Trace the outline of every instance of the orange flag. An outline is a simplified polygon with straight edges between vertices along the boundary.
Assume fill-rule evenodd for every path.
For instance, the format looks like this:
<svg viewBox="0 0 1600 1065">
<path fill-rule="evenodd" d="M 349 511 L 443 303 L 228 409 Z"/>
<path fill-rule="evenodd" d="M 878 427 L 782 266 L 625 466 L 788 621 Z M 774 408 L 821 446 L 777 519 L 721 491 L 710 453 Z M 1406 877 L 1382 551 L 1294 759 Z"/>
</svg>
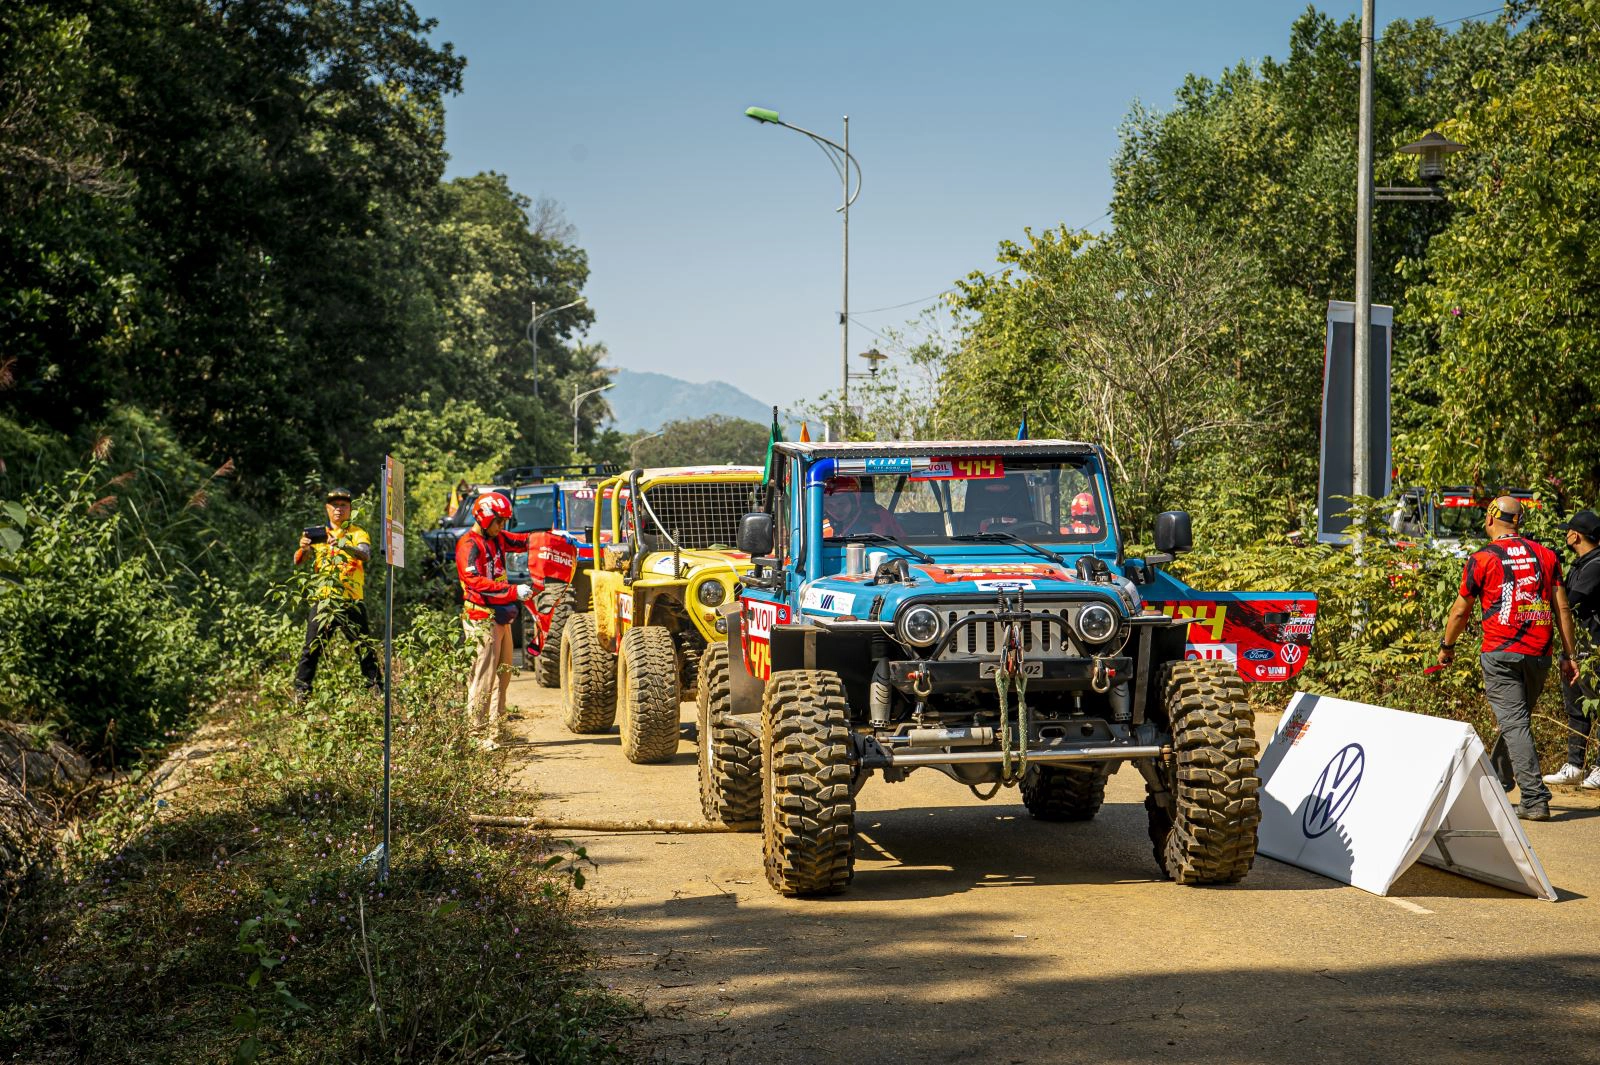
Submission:
<svg viewBox="0 0 1600 1065">
<path fill-rule="evenodd" d="M 811 439 L 809 433 L 807 423 L 803 422 L 801 431 L 799 437 L 799 442 L 810 442 Z"/>
</svg>

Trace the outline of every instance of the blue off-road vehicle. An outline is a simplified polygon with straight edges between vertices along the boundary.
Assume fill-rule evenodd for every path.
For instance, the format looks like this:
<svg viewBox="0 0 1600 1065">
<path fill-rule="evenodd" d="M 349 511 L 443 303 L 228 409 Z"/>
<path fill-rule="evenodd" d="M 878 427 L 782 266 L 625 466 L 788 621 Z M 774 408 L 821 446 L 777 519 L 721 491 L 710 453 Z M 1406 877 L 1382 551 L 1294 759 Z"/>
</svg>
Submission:
<svg viewBox="0 0 1600 1065">
<path fill-rule="evenodd" d="M 1253 864 L 1259 818 L 1257 752 L 1244 682 L 1289 680 L 1305 664 L 1317 603 L 1306 593 L 1199 593 L 1161 568 L 1192 544 L 1189 515 L 1166 511 L 1155 522 L 1156 555 L 1126 555 L 1101 450 L 1096 445 L 1052 440 L 917 443 L 784 443 L 776 445 L 765 510 L 741 519 L 739 545 L 756 563 L 724 612 L 727 640 L 707 649 L 698 677 L 701 797 L 707 818 L 762 826 L 765 872 L 773 889 L 790 896 L 840 891 L 852 878 L 855 795 L 874 773 L 891 783 L 922 767 L 941 772 L 986 799 L 1015 784 L 1029 813 L 1043 820 L 1088 820 L 1101 808 L 1108 774 L 1127 761 L 1142 773 L 1154 856 L 1164 874 L 1186 885 L 1237 882 Z"/>
</svg>

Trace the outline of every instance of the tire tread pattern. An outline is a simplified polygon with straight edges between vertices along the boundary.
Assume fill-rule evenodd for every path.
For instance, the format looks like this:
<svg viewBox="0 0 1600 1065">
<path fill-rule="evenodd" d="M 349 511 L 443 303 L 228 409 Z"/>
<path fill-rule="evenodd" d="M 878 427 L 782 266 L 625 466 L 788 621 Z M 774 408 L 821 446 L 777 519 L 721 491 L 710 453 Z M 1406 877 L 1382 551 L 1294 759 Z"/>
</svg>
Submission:
<svg viewBox="0 0 1600 1065">
<path fill-rule="evenodd" d="M 1182 885 L 1235 883 L 1244 877 L 1254 862 L 1260 816 L 1257 742 L 1243 682 L 1227 663 L 1184 661 L 1165 664 L 1162 674 L 1163 706 L 1172 727 L 1174 758 L 1167 776 L 1176 801 L 1173 812 L 1160 807 L 1151 795 L 1145 801 L 1156 859 L 1165 874 Z"/>
<path fill-rule="evenodd" d="M 822 670 L 793 670 L 774 673 L 766 686 L 762 718 L 762 816 L 764 867 L 770 886 L 785 896 L 818 896 L 840 893 L 853 877 L 853 825 L 855 804 L 852 785 L 851 732 L 844 688 L 838 674 Z"/>
<path fill-rule="evenodd" d="M 700 660 L 697 693 L 698 742 L 700 746 L 699 775 L 702 814 L 706 820 L 718 823 L 757 822 L 761 816 L 761 744 L 759 726 L 752 727 L 751 720 L 730 715 L 731 690 L 727 644 L 719 643 L 708 646 Z"/>
<path fill-rule="evenodd" d="M 551 618 L 548 632 L 534 664 L 534 679 L 537 686 L 547 688 L 560 688 L 561 643 L 566 625 L 571 616 L 575 598 L 570 585 L 552 581 L 540 594 L 540 609 L 548 604 Z"/>
<path fill-rule="evenodd" d="M 660 625 L 633 626 L 623 635 L 620 645 L 618 671 L 627 673 L 625 682 L 617 685 L 616 715 L 621 721 L 622 744 L 625 757 L 634 764 L 658 764 L 669 760 L 677 754 L 680 738 L 680 692 L 676 648 L 670 631 Z"/>
<path fill-rule="evenodd" d="M 594 614 L 586 612 L 570 616 L 564 629 L 562 651 L 563 660 L 561 693 L 564 724 L 569 731 L 579 734 L 605 733 L 613 726 L 615 715 L 615 657 L 600 643 Z"/>
<path fill-rule="evenodd" d="M 1107 774 L 1097 766 L 1091 771 L 1075 771 L 1047 765 L 1031 766 L 1020 782 L 1020 789 L 1025 807 L 1034 818 L 1046 821 L 1087 821 L 1094 818 L 1104 803 Z"/>
</svg>

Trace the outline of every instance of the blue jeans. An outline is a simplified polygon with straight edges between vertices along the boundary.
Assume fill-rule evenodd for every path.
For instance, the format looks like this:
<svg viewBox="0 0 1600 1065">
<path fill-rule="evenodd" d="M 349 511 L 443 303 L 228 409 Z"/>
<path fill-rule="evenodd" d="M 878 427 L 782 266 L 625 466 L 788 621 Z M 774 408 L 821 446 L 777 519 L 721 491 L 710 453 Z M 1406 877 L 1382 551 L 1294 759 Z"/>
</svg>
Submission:
<svg viewBox="0 0 1600 1065">
<path fill-rule="evenodd" d="M 1504 652 L 1485 652 L 1479 655 L 1486 697 L 1496 717 L 1506 753 L 1520 793 L 1520 804 L 1524 810 L 1549 804 L 1551 793 L 1541 779 L 1540 767 L 1531 729 L 1532 710 L 1545 684 L 1551 665 L 1549 655 L 1535 656 Z M 1494 766 L 1505 784 L 1507 776 L 1505 765 Z"/>
</svg>

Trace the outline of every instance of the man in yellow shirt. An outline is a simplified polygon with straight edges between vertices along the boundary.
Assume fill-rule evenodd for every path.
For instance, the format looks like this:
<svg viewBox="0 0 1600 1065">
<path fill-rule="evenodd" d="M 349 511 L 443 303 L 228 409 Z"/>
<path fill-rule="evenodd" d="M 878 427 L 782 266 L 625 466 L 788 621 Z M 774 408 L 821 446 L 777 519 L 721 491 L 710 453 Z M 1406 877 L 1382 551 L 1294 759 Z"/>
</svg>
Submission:
<svg viewBox="0 0 1600 1065">
<path fill-rule="evenodd" d="M 312 558 L 314 575 L 306 636 L 294 683 L 297 700 L 311 693 L 322 652 L 335 632 L 341 632 L 358 650 L 361 669 L 369 690 L 381 690 L 383 679 L 370 634 L 363 600 L 365 568 L 373 553 L 369 533 L 350 521 L 352 507 L 350 490 L 334 487 L 325 496 L 327 526 L 309 528 L 302 534 L 294 559 L 296 566 Z"/>
</svg>

